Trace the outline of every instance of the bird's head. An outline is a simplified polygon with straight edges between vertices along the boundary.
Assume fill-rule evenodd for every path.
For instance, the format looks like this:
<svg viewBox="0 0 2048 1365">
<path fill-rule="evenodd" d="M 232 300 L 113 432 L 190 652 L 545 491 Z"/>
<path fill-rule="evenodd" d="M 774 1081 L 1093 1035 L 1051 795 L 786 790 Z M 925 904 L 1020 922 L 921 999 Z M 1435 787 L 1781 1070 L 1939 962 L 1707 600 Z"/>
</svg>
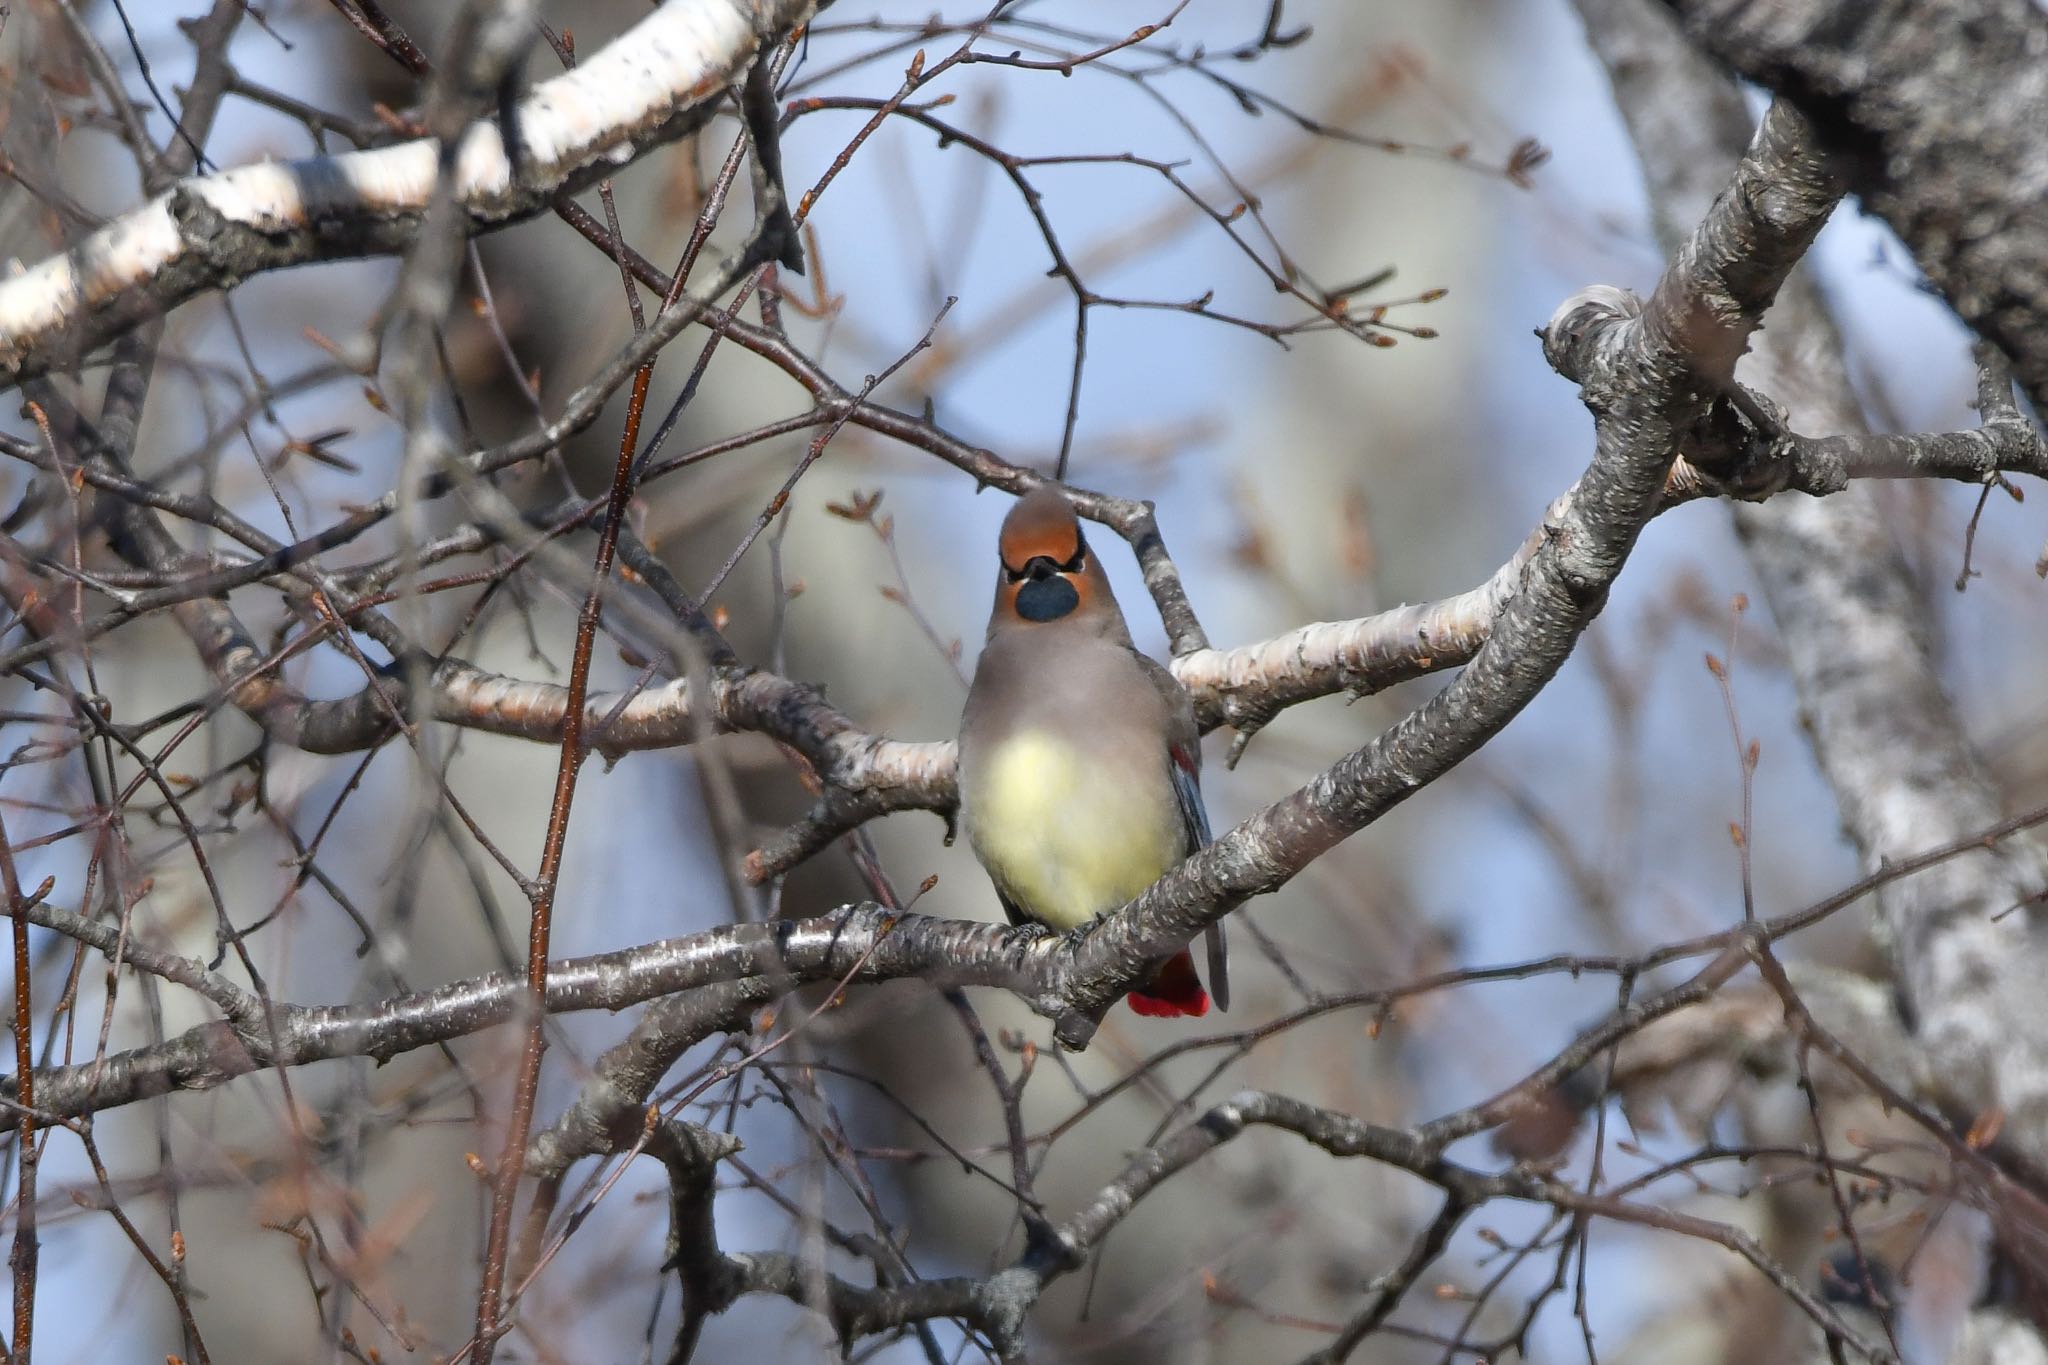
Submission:
<svg viewBox="0 0 2048 1365">
<path fill-rule="evenodd" d="M 1122 631 L 1122 618 L 1106 575 L 1088 546 L 1074 510 L 1059 489 L 1044 485 L 1020 498 L 1005 518 L 999 538 L 1000 569 L 991 631 L 1009 626 L 1025 627 L 1064 621 L 1089 626 L 1108 634 Z"/>
</svg>

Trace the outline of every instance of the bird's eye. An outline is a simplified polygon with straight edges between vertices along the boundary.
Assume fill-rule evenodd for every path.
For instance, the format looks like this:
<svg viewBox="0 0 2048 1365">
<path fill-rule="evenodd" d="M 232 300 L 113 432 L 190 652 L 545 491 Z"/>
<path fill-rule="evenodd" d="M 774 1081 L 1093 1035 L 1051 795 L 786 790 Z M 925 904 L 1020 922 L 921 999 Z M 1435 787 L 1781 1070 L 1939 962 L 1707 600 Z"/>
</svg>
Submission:
<svg viewBox="0 0 2048 1365">
<path fill-rule="evenodd" d="M 1083 546 L 1078 548 L 1072 557 L 1059 566 L 1060 572 L 1067 574 L 1081 573 L 1084 569 L 1086 562 L 1086 550 Z"/>
</svg>

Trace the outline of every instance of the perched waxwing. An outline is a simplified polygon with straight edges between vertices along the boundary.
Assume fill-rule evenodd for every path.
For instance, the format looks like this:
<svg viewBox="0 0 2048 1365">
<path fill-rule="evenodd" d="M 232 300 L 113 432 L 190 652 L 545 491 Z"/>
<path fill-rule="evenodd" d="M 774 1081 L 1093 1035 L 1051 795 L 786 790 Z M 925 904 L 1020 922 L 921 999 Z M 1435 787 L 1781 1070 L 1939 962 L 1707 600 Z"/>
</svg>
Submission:
<svg viewBox="0 0 2048 1365">
<path fill-rule="evenodd" d="M 1190 698 L 1164 667 L 1135 648 L 1107 577 L 1084 539 L 1079 521 L 1063 494 L 1047 485 L 1019 499 L 1002 524 L 995 601 L 985 643 L 965 705 L 959 745 L 959 790 L 966 831 L 1013 924 L 1029 918 L 1063 932 L 1128 903 L 1210 837 L 1199 787 L 1199 733 Z M 1163 962 L 1129 1000 L 1136 1013 L 1152 1016 L 1203 1015 L 1211 1002 L 1186 949 Z M 1209 980 L 1218 1008 L 1229 1008 L 1222 926 L 1207 931 Z"/>
</svg>

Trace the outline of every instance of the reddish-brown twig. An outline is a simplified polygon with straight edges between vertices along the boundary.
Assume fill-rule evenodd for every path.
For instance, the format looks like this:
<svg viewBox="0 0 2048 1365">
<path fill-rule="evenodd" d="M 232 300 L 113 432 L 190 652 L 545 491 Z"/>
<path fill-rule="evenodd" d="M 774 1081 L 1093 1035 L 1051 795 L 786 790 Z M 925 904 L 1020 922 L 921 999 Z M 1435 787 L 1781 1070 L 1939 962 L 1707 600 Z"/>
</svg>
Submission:
<svg viewBox="0 0 2048 1365">
<path fill-rule="evenodd" d="M 0 873 L 13 926 L 14 1018 L 17 1089 L 15 1098 L 20 1107 L 16 1138 L 18 1163 L 16 1236 L 10 1259 L 13 1276 L 13 1327 L 10 1360 L 25 1365 L 30 1360 L 38 1253 L 36 1226 L 36 1118 L 34 1109 L 31 986 L 27 907 L 4 824 L 0 822 Z"/>
<path fill-rule="evenodd" d="M 513 1207 L 535 1106 L 542 1056 L 544 1052 L 545 996 L 552 914 L 576 780 L 585 754 L 582 732 L 590 669 L 603 595 L 629 500 L 640 425 L 653 372 L 651 361 L 636 371 L 588 592 L 579 613 L 568 690 L 569 715 L 565 716 L 557 776 L 541 860 L 531 901 L 527 972 L 532 1011 L 515 1088 L 504 1151 L 494 1175 L 482 1284 L 479 1291 L 474 1357 L 478 1365 L 489 1365 L 501 1330 L 499 1312 L 509 1247 Z M 672 296 L 679 292 L 685 272 L 678 270 Z"/>
</svg>

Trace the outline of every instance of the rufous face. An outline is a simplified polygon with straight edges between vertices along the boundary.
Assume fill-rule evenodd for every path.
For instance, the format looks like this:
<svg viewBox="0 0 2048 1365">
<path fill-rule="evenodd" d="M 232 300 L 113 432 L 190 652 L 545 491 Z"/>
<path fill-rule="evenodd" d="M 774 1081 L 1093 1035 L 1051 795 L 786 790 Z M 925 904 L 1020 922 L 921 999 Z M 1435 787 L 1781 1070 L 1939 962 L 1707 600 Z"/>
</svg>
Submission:
<svg viewBox="0 0 2048 1365">
<path fill-rule="evenodd" d="M 1040 623 L 1062 619 L 1101 601 L 1100 570 L 1094 564 L 1075 514 L 1062 496 L 1052 489 L 1040 489 L 1022 498 L 1006 517 L 998 544 L 1003 571 L 998 585 L 997 606 L 999 614 L 1028 622 Z"/>
</svg>

